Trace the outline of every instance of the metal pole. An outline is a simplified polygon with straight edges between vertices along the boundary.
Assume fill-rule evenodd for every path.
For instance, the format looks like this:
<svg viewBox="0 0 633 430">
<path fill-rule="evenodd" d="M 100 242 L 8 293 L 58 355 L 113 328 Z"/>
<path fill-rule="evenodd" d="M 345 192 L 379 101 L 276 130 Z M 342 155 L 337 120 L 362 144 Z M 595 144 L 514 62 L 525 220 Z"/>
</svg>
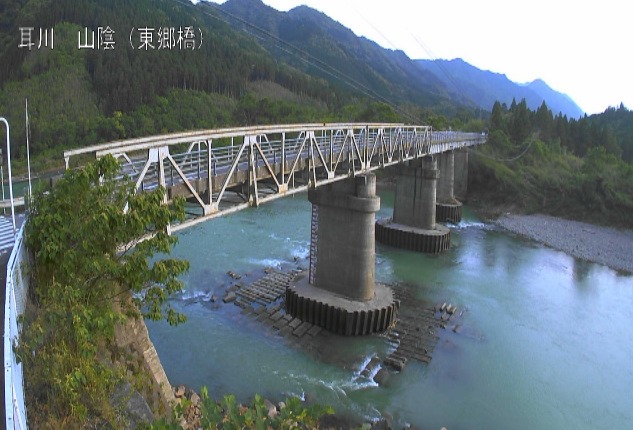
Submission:
<svg viewBox="0 0 633 430">
<path fill-rule="evenodd" d="M 27 159 L 28 181 L 28 192 L 29 200 L 32 194 L 31 175 L 30 159 L 29 140 L 29 133 L 30 131 L 28 115 L 28 99 L 25 99 L 25 106 L 26 128 L 26 139 Z"/>
<path fill-rule="evenodd" d="M 2 190 L 2 199 L 4 202 L 5 198 L 4 179 L 4 175 L 3 166 L 1 162 L 1 156 L 0 159 L 0 178 Z M 3 207 L 2 212 L 3 210 L 3 214 L 6 214 L 6 208 Z"/>
<path fill-rule="evenodd" d="M 10 129 L 8 121 L 4 117 L 0 117 L 0 121 L 4 122 L 7 132 L 6 139 L 8 171 L 9 188 L 9 192 L 11 204 L 11 208 L 13 231 L 14 240 L 15 240 L 16 230 L 15 213 L 13 197 L 12 176 L 11 172 L 10 149 Z"/>
</svg>

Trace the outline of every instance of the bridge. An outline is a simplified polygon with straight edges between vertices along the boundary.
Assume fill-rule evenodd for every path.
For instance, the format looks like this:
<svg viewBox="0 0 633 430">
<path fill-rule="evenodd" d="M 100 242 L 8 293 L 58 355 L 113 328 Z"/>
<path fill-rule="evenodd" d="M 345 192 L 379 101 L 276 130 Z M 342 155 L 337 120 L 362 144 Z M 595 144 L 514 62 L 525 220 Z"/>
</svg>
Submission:
<svg viewBox="0 0 633 430">
<path fill-rule="evenodd" d="M 184 196 L 188 200 L 187 220 L 171 227 L 173 232 L 213 218 L 260 204 L 288 195 L 307 191 L 312 207 L 309 273 L 299 276 L 286 291 L 286 311 L 292 316 L 344 335 L 360 335 L 384 330 L 394 324 L 399 306 L 390 288 L 374 282 L 375 240 L 414 251 L 437 253 L 450 248 L 450 230 L 435 221 L 457 221 L 461 214 L 461 205 L 455 198 L 453 189 L 463 187 L 468 158 L 465 148 L 486 143 L 486 136 L 478 133 L 434 131 L 428 126 L 373 124 L 310 124 L 246 127 L 179 133 L 119 141 L 64 152 L 66 168 L 79 167 L 88 160 L 111 154 L 121 160 L 121 179 L 127 177 L 135 182 L 137 193 L 163 186 L 167 190 L 165 202 L 176 196 Z M 23 312 L 28 285 L 28 257 L 21 228 L 7 267 L 7 294 L 5 302 L 5 407 L 7 428 L 26 428 L 22 370 L 13 353 L 11 345 L 19 337 L 18 316 Z M 375 195 L 376 181 L 373 172 L 391 166 L 398 167 L 393 219 L 374 221 L 381 200 Z"/>
<path fill-rule="evenodd" d="M 78 166 L 88 158 L 98 158 L 110 154 L 121 160 L 121 179 L 125 176 L 136 182 L 136 191 L 151 190 L 160 185 L 166 189 L 168 200 L 178 195 L 185 196 L 190 203 L 185 222 L 172 227 L 173 232 L 206 220 L 282 197 L 361 175 L 391 166 L 484 143 L 487 136 L 476 133 L 433 131 L 430 126 L 409 126 L 401 124 L 300 124 L 231 128 L 181 133 L 118 141 L 64 152 L 66 168 Z"/>
<path fill-rule="evenodd" d="M 177 196 L 186 197 L 187 203 L 185 221 L 170 227 L 172 232 L 224 215 L 285 196 L 307 191 L 312 207 L 309 273 L 298 277 L 286 293 L 286 309 L 293 316 L 343 335 L 362 335 L 385 330 L 395 323 L 398 307 L 390 288 L 375 283 L 375 241 L 419 252 L 438 253 L 450 249 L 450 229 L 435 221 L 461 221 L 461 204 L 454 195 L 456 173 L 467 171 L 467 154 L 464 148 L 485 143 L 487 137 L 483 134 L 433 130 L 430 126 L 378 123 L 338 123 L 259 126 L 188 132 L 119 141 L 65 152 L 66 169 L 77 166 L 87 159 L 112 155 L 121 161 L 120 179 L 134 180 L 136 193 L 161 187 L 166 189 L 165 203 Z M 375 221 L 375 214 L 380 208 L 374 171 L 399 165 L 393 219 Z M 456 170 L 456 155 L 461 161 Z"/>
</svg>

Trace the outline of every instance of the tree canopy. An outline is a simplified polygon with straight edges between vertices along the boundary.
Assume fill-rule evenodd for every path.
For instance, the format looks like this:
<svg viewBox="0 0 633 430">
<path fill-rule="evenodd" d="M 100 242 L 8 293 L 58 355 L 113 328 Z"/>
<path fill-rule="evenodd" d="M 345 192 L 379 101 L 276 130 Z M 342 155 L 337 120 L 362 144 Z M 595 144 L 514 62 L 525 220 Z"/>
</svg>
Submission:
<svg viewBox="0 0 633 430">
<path fill-rule="evenodd" d="M 167 306 L 167 297 L 183 288 L 178 276 L 188 269 L 188 262 L 169 258 L 159 258 L 167 255 L 176 238 L 167 234 L 167 225 L 184 217 L 184 206 L 180 200 L 171 205 L 162 205 L 165 189 L 135 194 L 133 183 L 114 180 L 119 164 L 109 155 L 80 170 L 69 170 L 50 190 L 37 193 L 33 198 L 30 217 L 26 229 L 26 244 L 34 255 L 32 301 L 36 307 L 27 314 L 17 353 L 25 364 L 27 401 L 31 409 L 39 412 L 30 414 L 34 426 L 48 425 L 59 428 L 73 428 L 87 419 L 111 423 L 113 418 L 107 404 L 108 394 L 121 376 L 111 362 L 103 358 L 109 356 L 117 348 L 113 343 L 115 325 L 128 317 L 141 315 L 153 319 L 167 319 L 172 325 L 184 321 L 184 316 Z"/>
</svg>

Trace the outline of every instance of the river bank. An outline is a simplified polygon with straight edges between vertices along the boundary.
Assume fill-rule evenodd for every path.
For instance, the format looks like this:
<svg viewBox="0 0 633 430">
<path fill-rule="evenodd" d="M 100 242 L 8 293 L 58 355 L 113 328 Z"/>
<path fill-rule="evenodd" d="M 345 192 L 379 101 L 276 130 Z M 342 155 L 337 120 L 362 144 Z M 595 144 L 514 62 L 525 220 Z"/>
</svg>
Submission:
<svg viewBox="0 0 633 430">
<path fill-rule="evenodd" d="M 607 266 L 615 270 L 633 274 L 633 232 L 609 227 L 599 226 L 583 222 L 568 220 L 540 214 L 525 215 L 505 213 L 494 221 L 495 224 L 509 231 L 524 237 L 534 240 L 578 258 Z"/>
</svg>

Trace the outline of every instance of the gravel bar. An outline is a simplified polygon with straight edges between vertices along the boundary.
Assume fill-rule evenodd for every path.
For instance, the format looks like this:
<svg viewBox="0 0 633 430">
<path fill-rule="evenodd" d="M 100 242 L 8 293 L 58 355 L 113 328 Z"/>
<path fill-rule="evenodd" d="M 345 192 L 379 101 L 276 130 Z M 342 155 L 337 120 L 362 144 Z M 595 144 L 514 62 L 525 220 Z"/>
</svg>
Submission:
<svg viewBox="0 0 633 430">
<path fill-rule="evenodd" d="M 532 215 L 505 214 L 495 221 L 497 225 L 519 235 L 534 240 L 578 258 L 604 265 L 618 271 L 633 273 L 633 231 L 605 227 L 538 214 Z"/>
</svg>

